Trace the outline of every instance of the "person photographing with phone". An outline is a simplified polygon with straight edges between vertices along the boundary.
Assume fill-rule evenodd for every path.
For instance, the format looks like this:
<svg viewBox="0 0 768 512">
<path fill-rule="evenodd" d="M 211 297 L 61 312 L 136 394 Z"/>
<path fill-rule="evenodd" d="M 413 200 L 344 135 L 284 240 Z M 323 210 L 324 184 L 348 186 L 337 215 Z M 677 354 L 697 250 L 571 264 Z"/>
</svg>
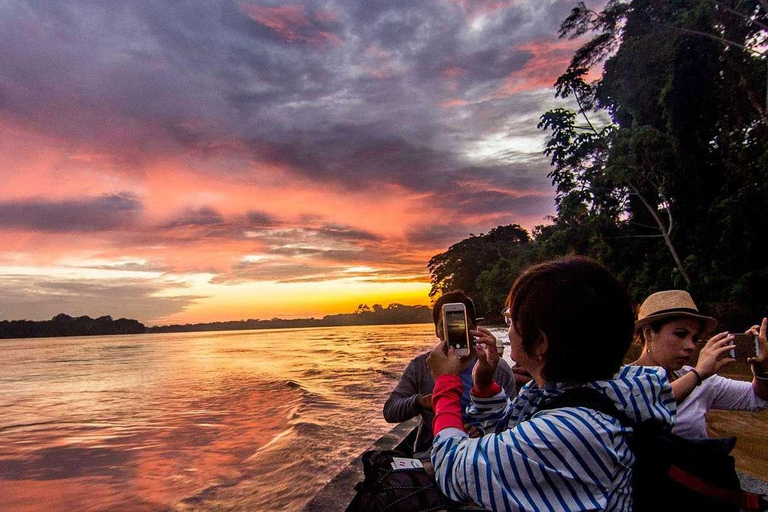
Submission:
<svg viewBox="0 0 768 512">
<path fill-rule="evenodd" d="M 429 351 L 413 359 L 405 370 L 397 385 L 383 406 L 383 416 L 387 422 L 398 423 L 419 416 L 420 418 L 414 449 L 414 454 L 423 453 L 428 458 L 433 439 L 432 423 L 434 419 L 431 400 L 434 380 L 428 369 L 426 362 Z M 436 300 L 432 310 L 436 336 L 441 340 L 447 340 L 460 356 L 460 377 L 463 383 L 461 402 L 463 408 L 470 404 L 469 391 L 472 385 L 472 372 L 477 360 L 474 337 L 488 331 L 477 330 L 475 309 L 472 301 L 463 291 L 452 291 L 446 293 Z M 494 377 L 510 396 L 514 396 L 516 391 L 515 379 L 509 366 L 505 361 L 501 361 L 496 370 Z M 481 433 L 467 422 L 467 426 L 475 436 Z"/>
<path fill-rule="evenodd" d="M 499 359 L 493 335 L 483 331 L 477 340 L 478 361 L 473 371 L 472 405 L 467 412 L 480 420 L 488 433 L 480 438 L 470 438 L 462 425 L 459 397 L 461 392 L 460 360 L 444 341 L 429 354 L 428 365 L 436 380 L 432 401 L 436 414 L 434 428 L 436 433 L 432 455 L 438 486 L 451 500 L 471 501 L 489 510 L 633 510 L 632 482 L 634 457 L 628 440 L 634 428 L 601 411 L 580 406 L 546 407 L 571 392 L 596 394 L 635 423 L 652 422 L 667 427 L 674 419 L 675 403 L 664 369 L 621 365 L 625 354 L 631 343 L 634 329 L 634 307 L 625 289 L 602 265 L 588 258 L 574 257 L 538 264 L 524 271 L 513 284 L 504 314 L 509 330 L 511 357 L 534 376 L 512 400 L 493 379 Z"/>
<path fill-rule="evenodd" d="M 743 334 L 724 332 L 712 336 L 702 348 L 695 366 L 687 366 L 699 340 L 713 330 L 717 322 L 714 318 L 700 314 L 690 295 L 683 290 L 670 290 L 651 294 L 640 307 L 635 325 L 636 335 L 643 343 L 642 355 L 632 364 L 646 366 L 660 366 L 669 372 L 671 384 L 678 405 L 677 419 L 672 432 L 682 437 L 690 439 L 707 439 L 706 413 L 710 410 L 731 410 L 754 411 L 768 409 L 768 319 L 764 318 L 760 326 L 755 325 Z M 752 382 L 730 379 L 717 375 L 720 370 L 738 358 L 751 364 L 753 375 Z"/>
</svg>

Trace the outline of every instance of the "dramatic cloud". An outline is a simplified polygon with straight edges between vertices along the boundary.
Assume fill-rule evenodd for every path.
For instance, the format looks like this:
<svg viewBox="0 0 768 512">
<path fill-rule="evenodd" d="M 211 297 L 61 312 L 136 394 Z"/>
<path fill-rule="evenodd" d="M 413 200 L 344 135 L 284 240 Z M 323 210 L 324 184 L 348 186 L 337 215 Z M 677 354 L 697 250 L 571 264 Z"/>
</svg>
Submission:
<svg viewBox="0 0 768 512">
<path fill-rule="evenodd" d="M 133 223 L 141 211 L 141 203 L 132 195 L 118 195 L 84 199 L 77 199 L 54 201 L 36 198 L 35 199 L 0 202 L 0 228 L 53 232 L 103 231 L 126 227 Z"/>
<path fill-rule="evenodd" d="M 500 224 L 519 223 L 530 229 L 555 212 L 548 163 L 542 153 L 546 136 L 536 128 L 541 113 L 557 104 L 551 87 L 579 42 L 557 40 L 557 29 L 575 3 L 570 1 L 449 0 L 400 1 L 313 0 L 308 2 L 237 0 L 191 0 L 171 4 L 155 1 L 45 2 L 21 1 L 0 3 L 0 124 L 0 233 L 5 236 L 0 265 L 82 265 L 82 261 L 142 261 L 173 276 L 208 275 L 208 281 L 194 285 L 232 308 L 226 292 L 241 284 L 349 281 L 350 269 L 370 268 L 355 275 L 359 283 L 424 282 L 428 258 L 472 233 L 482 233 Z M 133 290 L 166 313 L 186 302 L 161 302 L 147 289 Z M 16 301 L 32 312 L 48 303 Z M 83 289 L 71 293 L 92 301 L 97 296 Z M 218 316 L 211 298 L 210 318 Z"/>
<path fill-rule="evenodd" d="M 167 227 L 204 226 L 220 224 L 223 222 L 223 218 L 217 211 L 212 208 L 206 207 L 187 211 L 167 224 Z"/>
<path fill-rule="evenodd" d="M 122 317 L 133 318 L 148 322 L 182 312 L 194 302 L 205 297 L 192 295 L 162 296 L 161 293 L 175 287 L 167 282 L 160 282 L 133 278 L 86 280 L 71 281 L 70 279 L 25 275 L 4 275 L 0 281 L 0 309 L 3 319 L 16 319 L 47 320 L 62 312 L 75 316 L 87 315 L 94 318 L 105 315 L 111 315 L 115 318 Z"/>
</svg>

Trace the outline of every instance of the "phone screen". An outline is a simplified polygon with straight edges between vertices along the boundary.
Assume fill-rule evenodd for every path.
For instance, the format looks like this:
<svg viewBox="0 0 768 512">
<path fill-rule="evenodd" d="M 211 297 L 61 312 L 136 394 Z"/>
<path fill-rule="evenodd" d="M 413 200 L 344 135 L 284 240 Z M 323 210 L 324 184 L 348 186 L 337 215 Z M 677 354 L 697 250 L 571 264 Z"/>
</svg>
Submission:
<svg viewBox="0 0 768 512">
<path fill-rule="evenodd" d="M 468 348 L 467 328 L 464 311 L 445 311 L 445 315 L 446 329 L 448 337 L 448 342 L 449 346 L 455 349 Z"/>
<path fill-rule="evenodd" d="M 731 353 L 731 357 L 740 360 L 747 360 L 748 358 L 757 356 L 757 348 L 754 336 L 745 334 L 734 334 L 734 338 L 733 343 L 735 346 Z"/>
</svg>

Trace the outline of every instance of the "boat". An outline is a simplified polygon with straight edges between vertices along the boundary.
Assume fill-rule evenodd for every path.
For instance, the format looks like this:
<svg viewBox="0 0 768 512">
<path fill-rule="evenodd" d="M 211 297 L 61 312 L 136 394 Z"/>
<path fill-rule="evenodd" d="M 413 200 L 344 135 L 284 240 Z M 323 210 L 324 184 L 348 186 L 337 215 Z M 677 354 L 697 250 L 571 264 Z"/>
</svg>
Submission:
<svg viewBox="0 0 768 512">
<path fill-rule="evenodd" d="M 301 512 L 338 512 L 346 510 L 356 493 L 355 485 L 363 479 L 362 453 L 346 466 L 319 491 L 301 510 Z M 371 450 L 381 450 L 404 449 L 410 452 L 408 447 L 412 445 L 418 423 L 418 417 L 398 424 L 364 451 Z"/>
<path fill-rule="evenodd" d="M 363 480 L 362 453 L 332 479 L 302 508 L 300 512 L 338 512 L 346 510 L 356 493 L 355 485 Z M 398 450 L 409 454 L 415 438 L 418 419 L 415 418 L 399 424 L 394 427 L 365 450 Z M 738 472 L 742 490 L 761 495 L 768 496 L 768 482 L 744 473 Z M 478 512 L 484 509 L 468 506 L 467 510 L 472 510 Z"/>
</svg>

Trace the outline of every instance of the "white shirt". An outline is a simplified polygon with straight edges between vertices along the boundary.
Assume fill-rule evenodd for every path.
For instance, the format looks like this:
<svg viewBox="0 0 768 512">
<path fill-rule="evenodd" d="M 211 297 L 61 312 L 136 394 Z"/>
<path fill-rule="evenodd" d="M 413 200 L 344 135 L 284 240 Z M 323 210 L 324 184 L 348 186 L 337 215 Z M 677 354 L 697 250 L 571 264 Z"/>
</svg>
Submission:
<svg viewBox="0 0 768 512">
<path fill-rule="evenodd" d="M 690 439 L 704 439 L 708 437 L 707 432 L 705 415 L 710 409 L 719 410 L 731 410 L 754 411 L 768 409 L 768 402 L 758 397 L 755 393 L 751 382 L 734 380 L 715 375 L 708 378 L 689 395 L 682 403 L 678 404 L 676 421 L 671 432 L 682 437 Z M 674 373 L 677 378 L 681 377 L 693 369 L 689 366 L 685 366 L 680 370 Z"/>
</svg>

